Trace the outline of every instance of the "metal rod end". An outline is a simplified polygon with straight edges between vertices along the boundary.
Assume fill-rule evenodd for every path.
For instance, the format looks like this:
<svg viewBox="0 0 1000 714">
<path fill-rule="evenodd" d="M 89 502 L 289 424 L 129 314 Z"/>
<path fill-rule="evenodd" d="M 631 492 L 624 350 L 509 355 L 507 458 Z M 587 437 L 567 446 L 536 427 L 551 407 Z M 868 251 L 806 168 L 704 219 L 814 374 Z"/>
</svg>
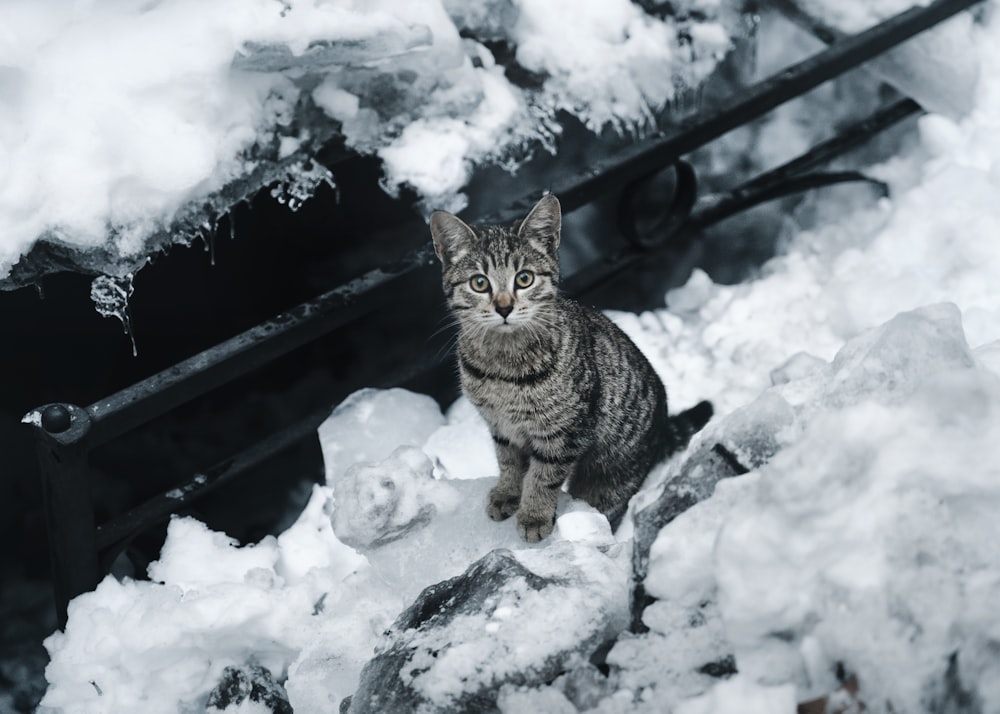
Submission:
<svg viewBox="0 0 1000 714">
<path fill-rule="evenodd" d="M 62 433 L 68 430 L 72 423 L 72 418 L 70 410 L 64 404 L 50 404 L 43 409 L 41 413 L 41 426 L 48 432 L 54 434 Z"/>
</svg>

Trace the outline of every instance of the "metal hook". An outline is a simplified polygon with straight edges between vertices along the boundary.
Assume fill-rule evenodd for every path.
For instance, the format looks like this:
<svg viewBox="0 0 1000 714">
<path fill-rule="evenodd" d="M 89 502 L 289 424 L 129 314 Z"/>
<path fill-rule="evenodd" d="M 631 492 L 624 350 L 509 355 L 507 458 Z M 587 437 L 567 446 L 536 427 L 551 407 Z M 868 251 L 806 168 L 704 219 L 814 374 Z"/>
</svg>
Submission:
<svg viewBox="0 0 1000 714">
<path fill-rule="evenodd" d="M 618 208 L 618 225 L 621 233 L 631 245 L 643 250 L 648 250 L 659 247 L 678 234 L 688 220 L 697 199 L 698 185 L 696 174 L 692 166 L 684 160 L 678 160 L 667 169 L 650 174 L 630 184 L 623 193 Z M 662 201 L 658 194 L 663 190 L 663 180 L 671 175 L 667 171 L 672 171 L 672 195 L 668 202 Z M 651 220 L 642 216 L 652 211 L 655 217 Z"/>
</svg>

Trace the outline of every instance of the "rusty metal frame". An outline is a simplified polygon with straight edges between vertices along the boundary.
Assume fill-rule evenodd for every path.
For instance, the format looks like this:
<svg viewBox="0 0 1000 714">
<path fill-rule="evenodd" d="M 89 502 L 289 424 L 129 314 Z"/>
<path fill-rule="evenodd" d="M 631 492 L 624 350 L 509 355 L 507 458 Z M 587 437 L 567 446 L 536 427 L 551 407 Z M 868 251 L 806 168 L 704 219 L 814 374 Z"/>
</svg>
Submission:
<svg viewBox="0 0 1000 714">
<path fill-rule="evenodd" d="M 68 404 L 50 404 L 37 408 L 24 417 L 33 427 L 41 475 L 59 626 L 64 628 L 70 599 L 95 587 L 115 557 L 135 535 L 272 454 L 312 434 L 328 412 L 312 414 L 249 449 L 198 474 L 171 492 L 156 497 L 108 523 L 96 524 L 86 476 L 89 451 L 129 431 L 373 311 L 387 300 L 393 286 L 404 276 L 431 269 L 435 259 L 429 243 L 396 263 L 378 268 L 133 385 L 85 407 Z M 678 131 L 635 144 L 578 176 L 569 177 L 551 187 L 568 211 L 674 166 L 680 183 L 696 193 L 697 183 L 681 157 L 916 35 L 982 0 L 935 0 L 926 6 L 908 10 L 870 29 L 844 39 L 781 72 L 738 93 L 719 111 L 684 122 Z M 727 195 L 682 201 L 653 235 L 640 236 L 617 253 L 567 277 L 562 286 L 570 293 L 582 293 L 642 260 L 663 252 L 681 236 L 719 221 L 748 206 L 791 192 L 848 180 L 868 180 L 858 173 L 808 174 L 881 130 L 921 110 L 912 100 L 903 100 L 873 115 L 792 162 L 760 176 Z M 496 214 L 482 217 L 482 222 L 508 222 L 524 214 L 538 197 L 537 191 Z M 411 372 L 430 367 L 433 360 L 427 359 L 411 368 Z M 627 226 L 631 217 L 626 205 L 621 220 Z M 387 385 L 401 377 L 389 375 Z"/>
</svg>

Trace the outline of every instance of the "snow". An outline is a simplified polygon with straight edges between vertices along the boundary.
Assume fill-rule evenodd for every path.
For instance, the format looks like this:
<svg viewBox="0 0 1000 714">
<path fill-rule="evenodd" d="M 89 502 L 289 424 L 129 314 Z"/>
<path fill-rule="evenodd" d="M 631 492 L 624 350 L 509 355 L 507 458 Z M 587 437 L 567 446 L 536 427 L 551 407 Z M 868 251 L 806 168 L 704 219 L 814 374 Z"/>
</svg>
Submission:
<svg viewBox="0 0 1000 714">
<path fill-rule="evenodd" d="M 399 389 L 379 390 L 369 389 L 356 392 L 339 405 L 318 430 L 322 448 L 327 482 L 334 486 L 352 465 L 362 462 L 380 462 L 402 445 L 421 446 L 445 422 L 439 407 L 433 398 Z"/>
<path fill-rule="evenodd" d="M 796 703 L 794 687 L 788 685 L 772 686 L 761 686 L 745 675 L 737 674 L 730 679 L 719 684 L 711 691 L 701 696 L 689 699 L 675 710 L 677 714 L 791 714 L 796 711 Z"/>
<path fill-rule="evenodd" d="M 501 711 L 699 712 L 794 711 L 797 704 L 842 691 L 842 673 L 855 677 L 867 712 L 949 711 L 960 694 L 984 712 L 1000 712 L 997 605 L 1000 600 L 1000 525 L 1000 299 L 997 293 L 1000 154 L 1000 14 L 993 12 L 969 36 L 980 67 L 974 110 L 961 120 L 933 114 L 920 119 L 917 140 L 898 157 L 871 170 L 892 187 L 892 198 L 858 206 L 835 192 L 815 200 L 820 222 L 806 230 L 789 223 L 783 252 L 747 283 L 720 286 L 700 271 L 667 296 L 667 308 L 642 314 L 612 313 L 663 376 L 674 411 L 711 398 L 717 414 L 694 446 L 724 439 L 751 473 L 719 482 L 714 494 L 663 527 L 651 548 L 646 590 L 656 599 L 642 614 L 648 633 L 627 634 L 629 528 L 612 535 L 601 515 L 562 494 L 554 536 L 532 547 L 520 541 L 511 522 L 490 522 L 484 504 L 496 470 L 487 428 L 464 399 L 443 413 L 433 399 L 401 390 L 364 390 L 346 399 L 319 431 L 328 473 L 293 526 L 277 537 L 241 546 L 190 518 L 174 518 L 149 582 L 107 579 L 71 603 L 67 629 L 47 639 L 49 688 L 40 712 L 185 711 L 201 708 L 226 666 L 257 662 L 283 682 L 295 712 L 333 711 L 357 688 L 362 668 L 388 640 L 382 635 L 425 587 L 454 577 L 487 553 L 505 548 L 530 572 L 562 585 L 535 591 L 515 577 L 484 613 L 463 615 L 446 655 L 404 675 L 429 699 L 446 705 L 463 680 L 473 687 L 536 663 L 584 638 L 618 634 L 607 656 L 608 677 L 576 668 L 543 687 L 503 685 L 496 702 Z M 682 455 L 656 470 L 634 503 L 649 503 L 684 460 Z M 434 635 L 413 629 L 406 635 L 423 652 L 438 648 Z M 365 108 L 333 92 L 328 102 L 346 116 Z"/>
<path fill-rule="evenodd" d="M 649 17 L 628 0 L 554 4 L 544 0 L 456 3 L 433 0 L 354 2 L 350 0 L 224 0 L 207 4 L 191 0 L 79 2 L 6 1 L 0 43 L 0 280 L 39 238 L 131 260 L 134 270 L 154 247 L 147 244 L 237 180 L 253 176 L 264 185 L 298 173 L 294 157 L 306 156 L 337 128 L 316 123 L 323 112 L 336 123 L 350 148 L 383 159 L 385 188 L 392 193 L 406 182 L 431 205 L 459 210 L 466 202 L 461 193 L 475 163 L 500 162 L 510 167 L 540 144 L 552 149 L 556 111 L 572 110 L 597 132 L 609 123 L 621 129 L 638 127 L 673 98 L 679 81 L 695 86 L 709 74 L 729 44 L 728 33 L 710 7 L 684 54 L 679 47 L 680 29 L 673 20 Z M 485 41 L 506 41 L 526 68 L 544 74 L 539 87 L 523 88 L 508 80 Z M 476 30 L 464 40 L 459 31 Z"/>
</svg>

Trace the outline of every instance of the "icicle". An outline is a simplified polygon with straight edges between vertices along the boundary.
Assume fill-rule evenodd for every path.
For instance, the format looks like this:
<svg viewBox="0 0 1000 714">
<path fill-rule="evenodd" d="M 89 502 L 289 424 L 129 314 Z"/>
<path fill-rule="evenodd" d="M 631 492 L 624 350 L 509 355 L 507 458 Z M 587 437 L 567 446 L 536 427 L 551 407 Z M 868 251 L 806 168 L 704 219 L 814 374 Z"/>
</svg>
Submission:
<svg viewBox="0 0 1000 714">
<path fill-rule="evenodd" d="M 129 273 L 122 277 L 117 277 L 105 275 L 99 276 L 92 281 L 90 295 L 98 313 L 105 317 L 117 317 L 122 323 L 124 332 L 131 340 L 133 357 L 137 357 L 137 346 L 130 318 L 128 301 L 133 292 L 133 273 Z"/>
<path fill-rule="evenodd" d="M 313 161 L 305 161 L 289 167 L 286 177 L 271 189 L 270 194 L 280 203 L 288 206 L 291 211 L 296 211 L 313 195 L 320 184 L 325 183 L 332 188 L 337 188 L 331 171 L 317 162 Z"/>
</svg>

